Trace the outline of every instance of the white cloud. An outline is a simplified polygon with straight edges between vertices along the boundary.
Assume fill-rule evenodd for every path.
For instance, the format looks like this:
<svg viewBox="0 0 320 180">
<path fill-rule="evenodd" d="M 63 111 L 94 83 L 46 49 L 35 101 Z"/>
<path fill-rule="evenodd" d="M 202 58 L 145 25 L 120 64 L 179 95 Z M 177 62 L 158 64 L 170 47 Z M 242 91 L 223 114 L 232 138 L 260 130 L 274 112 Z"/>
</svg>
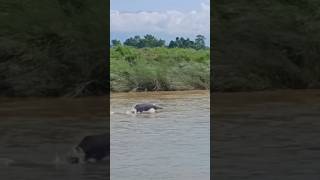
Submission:
<svg viewBox="0 0 320 180">
<path fill-rule="evenodd" d="M 134 12 L 122 12 L 115 10 L 111 10 L 110 14 L 111 22 L 111 32 L 123 32 L 127 33 L 134 32 L 143 32 L 156 33 L 154 32 L 165 33 L 171 35 L 194 35 L 198 34 L 209 35 L 210 33 L 210 6 L 208 2 L 204 3 L 201 3 L 201 9 L 187 12 L 183 12 L 174 10 L 170 10 L 161 12 L 155 11 L 150 12 L 146 11 Z"/>
</svg>

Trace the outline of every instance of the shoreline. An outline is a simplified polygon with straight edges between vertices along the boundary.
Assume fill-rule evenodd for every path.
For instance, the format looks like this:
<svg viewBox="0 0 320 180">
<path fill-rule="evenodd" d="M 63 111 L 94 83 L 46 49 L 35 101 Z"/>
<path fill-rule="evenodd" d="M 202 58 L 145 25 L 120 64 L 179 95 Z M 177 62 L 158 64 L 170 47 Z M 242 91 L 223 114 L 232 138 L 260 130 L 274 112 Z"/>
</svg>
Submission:
<svg viewBox="0 0 320 180">
<path fill-rule="evenodd" d="M 184 97 L 192 95 L 199 96 L 206 96 L 210 97 L 210 91 L 208 90 L 191 90 L 189 91 L 156 91 L 138 92 L 128 92 L 130 93 L 123 92 L 111 93 L 110 95 L 110 99 L 117 98 L 129 98 L 127 99 L 133 98 L 137 98 L 142 99 L 147 98 L 151 98 L 151 97 L 156 99 L 161 96 L 162 98 L 167 97 L 165 98 L 180 97 Z"/>
<path fill-rule="evenodd" d="M 210 92 L 210 89 L 204 90 L 206 89 L 201 90 L 203 89 L 195 89 L 193 90 L 171 90 L 165 91 L 167 90 L 160 91 L 162 90 L 156 91 L 131 91 L 127 92 L 123 91 L 125 92 L 114 91 L 110 91 L 110 94 L 121 94 L 136 93 L 153 93 L 155 94 L 160 93 L 164 94 L 166 92 L 170 93 L 175 92 L 179 93 L 180 92 L 201 92 L 206 91 Z"/>
<path fill-rule="evenodd" d="M 95 95 L 85 96 L 79 96 L 75 97 L 69 96 L 0 96 L 0 99 L 26 99 L 24 100 L 31 99 L 79 99 L 79 98 L 83 99 L 88 98 L 88 99 L 92 98 L 105 97 L 109 95 L 132 94 L 170 94 L 174 92 L 175 93 L 180 94 L 208 92 L 213 95 L 222 94 L 244 94 L 259 93 L 263 93 L 270 92 L 268 93 L 291 92 L 297 92 L 301 91 L 308 92 L 319 92 L 319 96 L 320 94 L 320 88 L 310 88 L 306 89 L 269 89 L 261 90 L 241 91 L 218 91 L 207 89 L 203 89 L 183 90 L 171 90 L 165 91 L 167 90 L 160 91 L 162 90 L 156 91 L 131 91 L 127 92 L 125 91 L 121 92 L 117 91 L 112 91 L 108 94 Z"/>
</svg>

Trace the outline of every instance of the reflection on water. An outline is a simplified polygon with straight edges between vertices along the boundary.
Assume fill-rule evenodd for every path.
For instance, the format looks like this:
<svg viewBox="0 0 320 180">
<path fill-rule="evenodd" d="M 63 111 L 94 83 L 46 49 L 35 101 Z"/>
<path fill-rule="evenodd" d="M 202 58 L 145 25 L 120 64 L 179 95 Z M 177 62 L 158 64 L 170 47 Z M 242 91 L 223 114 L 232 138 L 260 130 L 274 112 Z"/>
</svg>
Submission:
<svg viewBox="0 0 320 180">
<path fill-rule="evenodd" d="M 111 97 L 111 125 L 111 155 L 110 159 L 111 163 L 111 180 L 177 180 L 209 180 L 209 165 L 210 150 L 209 143 L 210 139 L 209 134 L 209 118 L 210 114 L 209 96 L 209 92 L 205 91 L 189 91 L 185 92 L 179 92 L 125 93 L 113 94 Z M 155 103 L 164 108 L 159 112 L 155 114 L 147 114 L 129 115 L 124 113 L 135 104 L 143 102 Z"/>
<path fill-rule="evenodd" d="M 91 164 L 67 164 L 64 159 L 73 146 L 79 143 L 84 136 L 104 132 L 108 129 L 107 112 L 107 99 L 100 97 L 95 98 L 82 98 L 76 99 L 56 98 L 52 99 L 24 98 L 0 98 L 0 105 L 0 179 L 9 180 L 14 180 L 39 179 L 66 180 L 75 179 L 79 180 L 96 179 L 106 179 L 107 173 L 107 167 L 106 162 Z"/>
<path fill-rule="evenodd" d="M 214 178 L 219 179 L 255 180 L 286 179 L 294 180 L 307 179 L 320 179 L 320 130 L 320 90 L 287 90 L 285 91 L 260 92 L 242 93 L 215 93 L 213 96 L 213 121 L 214 125 L 213 134 L 214 146 L 212 155 L 214 167 L 213 165 Z"/>
</svg>

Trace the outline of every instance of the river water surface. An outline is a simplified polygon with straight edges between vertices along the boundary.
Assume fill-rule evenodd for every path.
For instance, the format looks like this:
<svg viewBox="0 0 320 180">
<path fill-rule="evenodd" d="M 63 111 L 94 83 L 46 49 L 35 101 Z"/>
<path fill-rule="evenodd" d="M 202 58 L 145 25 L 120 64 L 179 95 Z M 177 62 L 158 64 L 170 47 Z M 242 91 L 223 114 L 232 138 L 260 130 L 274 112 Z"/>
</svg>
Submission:
<svg viewBox="0 0 320 180">
<path fill-rule="evenodd" d="M 284 179 L 297 180 L 305 179 L 312 180 L 316 180 L 320 179 L 320 90 L 282 90 L 280 91 L 252 92 L 248 93 L 213 93 L 213 117 L 213 149 L 212 153 L 213 163 L 213 179 L 226 180 L 286 180 Z"/>
<path fill-rule="evenodd" d="M 213 124 L 213 171 L 215 179 L 260 180 L 281 180 L 285 179 L 296 180 L 304 179 L 313 180 L 319 180 L 320 174 L 320 91 L 316 90 L 300 91 L 282 91 L 239 93 L 214 93 L 212 110 Z M 132 93 L 112 94 L 111 105 L 111 167 L 111 180 L 117 180 L 181 180 L 209 180 L 209 93 L 202 91 L 192 92 Z M 63 159 L 73 147 L 86 135 L 106 132 L 108 128 L 107 111 L 108 102 L 105 97 L 71 99 L 61 98 L 48 99 L 28 98 L 0 98 L 0 180 L 32 180 L 36 179 L 63 180 L 68 180 L 72 179 L 83 180 L 107 179 L 107 162 L 73 165 L 66 163 Z M 142 102 L 157 103 L 165 108 L 158 113 L 149 115 L 129 115 L 124 113 L 135 104 Z"/>
<path fill-rule="evenodd" d="M 64 159 L 68 154 L 73 146 L 77 145 L 84 136 L 106 132 L 108 128 L 107 113 L 108 99 L 102 97 L 82 98 L 77 99 L 55 98 L 52 99 L 48 98 L 41 99 L 35 98 L 0 98 L 0 180 L 33 180 L 37 179 L 46 180 L 69 180 L 73 179 L 80 180 L 105 180 L 107 176 L 107 162 L 87 164 L 68 164 Z"/>
<path fill-rule="evenodd" d="M 110 160 L 111 180 L 210 180 L 210 103 L 208 91 L 187 91 L 185 92 L 173 92 L 125 93 L 113 94 L 111 97 L 111 111 L 112 111 L 110 124 L 111 136 L 111 153 Z M 126 113 L 134 104 L 143 102 L 154 103 L 163 107 L 162 110 L 154 114 L 145 114 L 131 115 Z"/>
</svg>

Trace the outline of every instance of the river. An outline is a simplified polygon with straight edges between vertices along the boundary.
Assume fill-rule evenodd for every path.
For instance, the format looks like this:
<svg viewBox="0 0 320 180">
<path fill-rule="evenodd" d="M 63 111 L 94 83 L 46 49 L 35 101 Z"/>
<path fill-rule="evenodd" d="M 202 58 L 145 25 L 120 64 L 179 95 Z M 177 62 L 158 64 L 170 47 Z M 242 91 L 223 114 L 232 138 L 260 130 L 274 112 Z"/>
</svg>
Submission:
<svg viewBox="0 0 320 180">
<path fill-rule="evenodd" d="M 249 179 L 292 179 L 318 179 L 320 175 L 319 171 L 320 163 L 320 130 L 320 90 L 287 90 L 285 91 L 275 91 L 240 93 L 213 93 L 212 98 L 213 146 L 212 153 L 214 178 L 219 179 Z M 209 94 L 203 91 L 189 92 L 127 93 L 112 94 L 111 102 L 111 132 L 111 180 L 176 179 L 195 179 L 204 180 L 209 179 Z M 52 180 L 59 179 L 63 180 L 76 179 L 80 180 L 93 179 L 106 179 L 106 172 L 107 166 L 105 162 L 89 164 L 69 164 L 65 162 L 64 158 L 72 148 L 86 135 L 104 132 L 108 129 L 107 112 L 108 99 L 101 97 L 72 99 L 64 98 L 0 98 L 0 179 L 21 180 L 47 179 Z M 124 113 L 134 104 L 141 102 L 154 102 L 165 108 L 158 113 L 151 115 L 129 115 Z"/>
<path fill-rule="evenodd" d="M 111 165 L 110 170 L 112 180 L 196 180 L 206 180 L 210 179 L 210 103 L 208 91 L 189 91 L 181 92 L 178 91 L 174 92 L 150 92 L 128 93 L 117 93 L 111 95 L 111 106 L 110 108 L 112 112 L 110 121 L 111 131 L 111 150 L 110 161 Z M 131 115 L 126 113 L 134 104 L 143 102 L 154 103 L 163 107 L 163 109 L 155 114 L 145 114 Z"/>
<path fill-rule="evenodd" d="M 92 98 L 76 98 L 78 99 L 68 98 L 0 98 L 0 179 L 7 180 L 32 180 L 36 179 L 57 180 L 68 180 L 72 179 L 81 180 L 105 180 L 107 176 L 107 162 L 87 164 L 70 164 L 65 161 L 65 158 L 74 146 L 78 144 L 84 136 L 106 132 L 108 129 L 107 113 L 108 99 L 101 97 L 94 97 Z"/>
<path fill-rule="evenodd" d="M 212 93 L 213 105 L 212 109 L 213 129 L 212 135 L 213 139 L 213 149 L 212 153 L 213 167 L 213 175 L 214 179 L 225 180 L 257 180 L 281 180 L 285 179 L 296 180 L 304 179 L 315 180 L 320 178 L 320 120 L 320 90 L 279 90 L 275 91 L 256 92 L 236 93 Z"/>
</svg>

